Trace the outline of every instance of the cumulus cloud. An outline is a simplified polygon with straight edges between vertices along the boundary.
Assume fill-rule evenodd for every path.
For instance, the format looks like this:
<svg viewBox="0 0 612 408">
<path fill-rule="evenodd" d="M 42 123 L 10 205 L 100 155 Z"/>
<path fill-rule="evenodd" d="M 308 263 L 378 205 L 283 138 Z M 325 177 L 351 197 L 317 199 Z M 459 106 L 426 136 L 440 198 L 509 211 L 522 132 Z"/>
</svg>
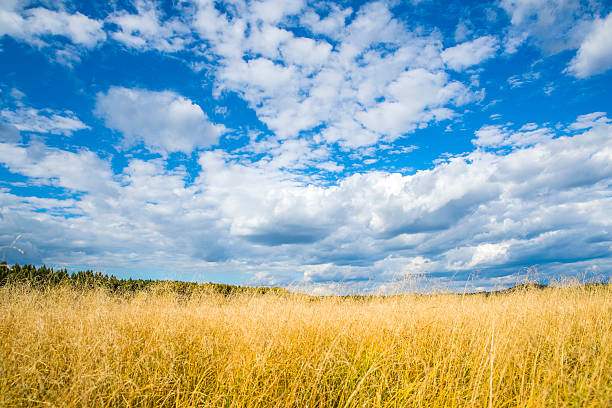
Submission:
<svg viewBox="0 0 612 408">
<path fill-rule="evenodd" d="M 313 10 L 309 10 L 302 14 L 300 18 L 301 22 L 315 34 L 319 34 L 327 36 L 332 39 L 338 39 L 341 35 L 344 29 L 346 20 L 353 12 L 351 7 L 343 9 L 338 6 L 330 3 L 328 6 L 327 14 L 323 17 Z"/>
<path fill-rule="evenodd" d="M 316 10 L 307 10 L 300 19 L 315 33 L 324 34 L 338 43 L 333 46 L 326 40 L 298 37 L 290 31 L 266 24 L 257 24 L 248 33 L 246 29 L 253 16 L 236 13 L 231 19 L 206 5 L 200 5 L 196 15 L 199 23 L 194 24 L 201 34 L 210 40 L 215 51 L 221 58 L 217 81 L 218 92 L 235 91 L 248 101 L 263 122 L 281 138 L 293 138 L 303 132 L 322 127 L 314 137 L 329 143 L 338 143 L 348 148 L 371 145 L 384 138 L 391 140 L 432 122 L 445 120 L 455 116 L 454 108 L 479 98 L 480 93 L 456 81 L 450 81 L 442 70 L 441 41 L 435 35 L 425 36 L 410 31 L 394 18 L 385 4 L 378 2 L 362 6 L 348 26 L 343 24 L 354 11 L 333 6 L 320 16 Z M 254 59 L 242 58 L 252 54 L 263 56 Z M 486 38 L 482 46 L 493 46 Z"/>
<path fill-rule="evenodd" d="M 263 99 L 268 94 L 282 94 L 284 89 L 291 86 L 291 82 L 294 76 L 295 69 L 291 67 L 286 67 L 280 64 L 276 64 L 270 60 L 265 58 L 259 58 L 246 61 L 237 62 L 223 71 L 220 76 L 220 80 L 238 83 L 243 82 L 251 86 L 253 95 L 249 94 L 251 98 L 255 99 L 259 97 Z"/>
<path fill-rule="evenodd" d="M 0 118 L 20 131 L 43 133 L 71 136 L 73 132 L 85 129 L 90 129 L 90 127 L 84 124 L 73 112 L 69 111 L 60 112 L 47 109 L 40 110 L 30 107 L 23 107 L 15 110 L 7 109 L 0 110 Z"/>
<path fill-rule="evenodd" d="M 555 54 L 564 50 L 577 48 L 590 26 L 594 12 L 598 9 L 595 2 L 582 2 L 578 0 L 565 0 L 561 1 L 547 0 L 503 0 L 498 4 L 510 17 L 511 25 L 505 41 L 506 51 L 512 53 L 525 41 L 529 40 L 548 54 Z"/>
<path fill-rule="evenodd" d="M 578 130 L 586 129 L 601 125 L 605 125 L 612 122 L 612 120 L 607 117 L 605 112 L 594 112 L 584 115 L 580 115 L 575 122 L 570 125 L 570 128 Z"/>
<path fill-rule="evenodd" d="M 72 14 L 65 11 L 56 11 L 41 7 L 23 9 L 21 2 L 9 0 L 0 6 L 0 35 L 10 35 L 41 47 L 46 44 L 45 36 L 60 36 L 69 38 L 75 44 L 82 45 L 89 48 L 93 47 L 106 38 L 102 22 L 92 19 L 78 12 Z"/>
<path fill-rule="evenodd" d="M 86 150 L 76 153 L 51 148 L 39 143 L 32 144 L 28 147 L 23 147 L 8 143 L 0 143 L 0 154 L 1 160 L 6 167 L 14 173 L 21 174 L 29 178 L 36 184 L 51 185 L 79 192 L 87 192 L 97 194 L 105 194 L 112 193 L 115 188 L 113 180 L 113 174 L 108 163 L 101 159 L 93 152 Z"/>
<path fill-rule="evenodd" d="M 506 11 L 511 21 L 511 26 L 507 31 L 505 42 L 505 48 L 507 53 L 514 53 L 522 43 L 529 41 L 541 49 L 548 55 L 554 54 L 567 50 L 578 50 L 564 72 L 579 78 L 585 78 L 602 73 L 612 68 L 612 49 L 609 39 L 612 34 L 612 13 L 608 14 L 606 18 L 598 16 L 602 11 L 601 5 L 597 2 L 584 2 L 577 0 L 554 1 L 544 0 L 502 0 L 499 5 Z"/>
<path fill-rule="evenodd" d="M 593 22 L 590 30 L 582 42 L 575 57 L 571 61 L 566 71 L 578 78 L 585 78 L 593 75 L 600 74 L 612 68 L 612 12 L 605 19 L 597 19 Z"/>
<path fill-rule="evenodd" d="M 480 147 L 496 148 L 503 147 L 522 147 L 535 144 L 549 140 L 555 135 L 553 129 L 546 127 L 541 127 L 532 123 L 522 126 L 518 131 L 513 131 L 506 126 L 498 125 L 485 125 L 475 132 L 476 139 L 471 140 L 473 144 Z"/>
<path fill-rule="evenodd" d="M 103 21 L 93 19 L 79 12 L 72 13 L 63 9 L 64 4 L 60 3 L 52 5 L 60 9 L 51 9 L 43 7 L 28 7 L 31 2 L 27 1 L 8 0 L 0 3 L 0 38 L 6 35 L 10 36 L 19 41 L 23 41 L 46 52 L 50 52 L 49 57 L 55 61 L 70 66 L 79 61 L 86 51 L 94 48 L 106 40 L 106 35 L 103 25 Z"/>
<path fill-rule="evenodd" d="M 523 267 L 538 263 L 543 271 L 576 273 L 596 265 L 610 266 L 610 218 L 609 181 L 612 176 L 612 124 L 599 113 L 579 118 L 571 133 L 555 132 L 538 124 L 527 124 L 514 131 L 508 126 L 496 129 L 502 137 L 482 136 L 482 145 L 503 146 L 516 140 L 516 148 L 503 154 L 482 149 L 438 163 L 434 168 L 409 175 L 376 171 L 346 176 L 333 185 L 303 182 L 270 161 L 236 161 L 235 156 L 218 150 L 199 152 L 200 174 L 189 184 L 184 169 L 169 170 L 162 159 L 145 162 L 134 158 L 118 175 L 113 173 L 108 162 L 88 151 L 70 152 L 38 145 L 23 146 L 0 142 L 0 160 L 12 173 L 21 174 L 36 183 L 83 192 L 77 197 L 52 201 L 14 195 L 1 189 L 2 229 L 8 233 L 28 231 L 24 238 L 44 260 L 126 267 L 154 267 L 156 261 L 176 270 L 199 268 L 220 273 L 241 269 L 249 278 L 284 283 L 295 280 L 320 284 L 341 281 L 362 285 L 380 285 L 395 279 L 424 274 L 435 279 L 453 276 L 459 282 L 469 279 L 476 269 L 482 276 L 479 284 L 490 285 L 498 277 L 508 279 Z M 547 135 L 524 142 L 525 135 L 545 128 Z M 61 245 L 47 231 L 62 237 Z"/>
<path fill-rule="evenodd" d="M 281 1 L 274 0 L 236 1 L 220 9 L 208 0 L 182 6 L 174 16 L 167 15 L 155 1 L 136 0 L 133 12 L 118 9 L 102 22 L 80 14 L 41 8 L 25 9 L 14 2 L 5 7 L 6 34 L 34 43 L 44 44 L 48 36 L 63 35 L 73 42 L 56 48 L 56 58 L 70 64 L 78 59 L 78 46 L 93 47 L 106 38 L 105 27 L 111 38 L 132 49 L 171 52 L 189 49 L 204 61 L 192 62 L 193 67 L 209 66 L 217 97 L 224 92 L 235 92 L 244 99 L 268 128 L 282 139 L 295 138 L 309 132 L 320 141 L 339 144 L 346 148 L 357 148 L 395 139 L 436 122 L 454 117 L 459 106 L 479 99 L 483 91 L 466 84 L 448 80 L 445 65 L 459 71 L 494 56 L 498 40 L 488 35 L 443 51 L 440 34 L 413 30 L 392 15 L 389 4 L 382 2 L 368 3 L 355 10 L 324 2 L 308 6 L 303 0 Z M 421 93 L 422 89 L 410 84 L 410 77 L 422 76 L 428 93 Z M 170 147 L 157 140 L 154 144 L 159 148 L 190 149 L 194 144 Z M 129 130 L 127 140 L 150 139 Z"/>
<path fill-rule="evenodd" d="M 137 267 L 155 270 L 168 261 L 191 268 L 190 263 L 197 268 L 206 265 L 208 261 L 223 259 L 223 247 L 215 242 L 225 237 L 216 234 L 223 231 L 217 211 L 200 192 L 198 188 L 185 186 L 185 170 L 165 170 L 162 162 L 132 160 L 121 174 L 115 176 L 108 161 L 101 159 L 91 151 L 68 152 L 35 144 L 23 147 L 0 142 L 0 160 L 11 172 L 27 176 L 32 183 L 60 190 L 66 189 L 80 193 L 76 198 L 53 200 L 39 200 L 35 197 L 16 196 L 2 189 L 0 195 L 2 232 L 8 236 L 15 233 L 23 233 L 23 241 L 32 245 L 30 253 L 38 253 L 47 264 L 57 262 L 63 265 L 94 265 L 98 268 L 119 266 L 123 268 Z M 139 253 L 144 250 L 148 253 L 146 261 Z"/>
<path fill-rule="evenodd" d="M 0 142 L 13 142 L 17 143 L 21 140 L 21 136 L 19 130 L 15 127 L 11 125 L 0 122 Z"/>
<path fill-rule="evenodd" d="M 271 132 L 260 137 L 248 133 L 251 142 L 228 151 L 205 149 L 216 145 L 225 128 L 212 122 L 198 103 L 174 91 L 113 87 L 97 94 L 95 114 L 119 134 L 124 149 L 142 144 L 162 157 L 146 161 L 126 154 L 126 165 L 119 170 L 90 149 L 63 150 L 36 142 L 22 143 L 20 131 L 67 135 L 88 127 L 72 112 L 19 107 L 0 110 L 0 161 L 9 173 L 26 178 L 28 185 L 46 186 L 47 197 L 18 195 L 4 181 L 0 188 L 0 240 L 22 233 L 30 254 L 42 262 L 101 268 L 191 271 L 242 276 L 243 282 L 285 284 L 298 281 L 328 289 L 338 282 L 349 282 L 348 288 L 385 287 L 394 279 L 426 275 L 434 279 L 472 280 L 482 285 L 508 281 L 520 269 L 538 262 L 549 273 L 572 273 L 596 266 L 610 269 L 610 182 L 612 175 L 612 124 L 603 111 L 582 115 L 572 125 L 555 127 L 540 123 L 483 125 L 471 140 L 476 150 L 434 161 L 433 167 L 409 175 L 379 170 L 343 174 L 342 158 L 368 165 L 385 159 L 375 155 L 384 148 L 399 154 L 414 149 L 385 144 L 437 122 L 454 118 L 485 94 L 473 77 L 470 83 L 448 70 L 463 71 L 497 55 L 501 40 L 489 35 L 473 39 L 470 27 L 456 28 L 457 45 L 443 50 L 441 32 L 413 28 L 393 16 L 388 2 L 370 2 L 355 10 L 321 2 L 309 5 L 303 1 L 231 1 L 221 8 L 211 1 L 198 1 L 170 17 L 156 2 L 137 1 L 132 11 L 115 11 L 102 22 L 77 13 L 39 8 L 29 9 L 7 2 L 0 11 L 0 32 L 42 47 L 60 37 L 75 47 L 92 48 L 109 36 L 132 50 L 174 52 L 188 48 L 204 60 L 217 98 L 229 93 L 241 97 Z M 595 20 L 593 12 L 572 0 L 563 2 L 503 0 L 500 4 L 512 19 L 504 40 L 506 52 L 527 40 L 549 53 L 581 47 L 567 71 L 578 77 L 593 75 L 609 66 L 604 41 L 609 17 Z M 171 159 L 171 152 L 193 153 L 198 163 L 188 170 Z M 536 71 L 509 78 L 511 88 L 539 79 Z"/>
<path fill-rule="evenodd" d="M 175 152 L 189 153 L 198 147 L 207 147 L 215 144 L 225 128 L 221 125 L 212 124 L 207 116 L 197 104 L 173 91 L 164 91 L 158 92 L 141 89 L 131 89 L 119 87 L 111 87 L 107 92 L 98 94 L 96 104 L 96 114 L 103 118 L 107 127 L 119 131 L 123 136 L 123 143 L 124 147 L 130 147 L 142 142 L 151 150 L 162 153 Z"/>
<path fill-rule="evenodd" d="M 459 71 L 472 66 L 477 65 L 486 60 L 494 56 L 496 51 L 498 48 L 498 40 L 492 36 L 484 36 L 471 41 L 462 43 L 453 47 L 445 49 L 442 53 L 441 56 L 447 66 L 454 70 Z"/>
<path fill-rule="evenodd" d="M 280 22 L 285 16 L 297 14 L 305 5 L 305 0 L 257 0 L 250 3 L 250 11 L 255 20 L 259 20 L 268 23 L 273 23 Z"/>
<path fill-rule="evenodd" d="M 450 81 L 443 70 L 440 39 L 437 34 L 425 35 L 411 31 L 393 16 L 385 3 L 377 2 L 365 5 L 355 12 L 335 6 L 307 9 L 298 18 L 311 32 L 322 36 L 310 38 L 276 25 L 282 19 L 303 9 L 302 2 L 287 3 L 278 15 L 267 14 L 260 10 L 266 3 L 254 3 L 247 7 L 237 6 L 223 13 L 206 3 L 199 4 L 194 16 L 194 27 L 200 36 L 209 42 L 210 50 L 219 57 L 216 78 L 216 90 L 218 94 L 229 91 L 238 93 L 257 114 L 259 119 L 281 139 L 293 138 L 317 128 L 322 129 L 312 136 L 328 143 L 338 143 L 348 149 L 374 144 L 382 139 L 391 140 L 432 123 L 454 117 L 456 107 L 479 98 L 480 91 L 455 81 Z M 483 48 L 493 46 L 491 38 L 476 43 Z M 420 88 L 412 81 L 416 76 L 424 79 L 424 85 Z M 355 16 L 347 25 L 348 16 Z M 291 19 L 284 22 L 290 26 Z"/>
<path fill-rule="evenodd" d="M 447 119 L 453 116 L 454 112 L 443 106 L 452 101 L 457 107 L 471 100 L 472 96 L 465 86 L 458 82 L 448 80 L 448 76 L 442 72 L 432 73 L 422 68 L 403 72 L 397 79 L 389 84 L 385 92 L 388 96 L 388 100 L 378 104 L 368 111 L 359 112 L 356 117 L 365 127 L 378 133 L 390 136 L 394 138 L 402 134 L 416 129 L 419 125 L 430 121 Z M 420 95 L 416 99 L 415 95 Z"/>
<path fill-rule="evenodd" d="M 122 43 L 129 47 L 143 50 L 154 49 L 166 52 L 171 52 L 184 49 L 192 40 L 190 37 L 190 28 L 184 23 L 177 18 L 169 18 L 163 19 L 163 14 L 159 8 L 155 3 L 143 0 L 139 0 L 135 2 L 136 14 L 132 14 L 124 10 L 118 11 L 108 17 L 107 21 L 114 24 L 118 27 L 118 31 L 112 31 L 110 35 L 113 39 Z"/>
</svg>

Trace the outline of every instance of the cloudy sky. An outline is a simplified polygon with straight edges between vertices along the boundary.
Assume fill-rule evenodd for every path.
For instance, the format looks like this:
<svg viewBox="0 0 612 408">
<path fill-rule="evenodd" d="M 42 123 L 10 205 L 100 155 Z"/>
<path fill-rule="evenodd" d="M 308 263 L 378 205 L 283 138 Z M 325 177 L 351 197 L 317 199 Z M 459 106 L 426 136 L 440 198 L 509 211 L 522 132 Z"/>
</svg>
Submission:
<svg viewBox="0 0 612 408">
<path fill-rule="evenodd" d="M 611 276 L 612 259 L 612 3 L 605 0 L 388 1 L 210 0 L 159 2 L 151 0 L 120 1 L 0 0 L 0 247 L 21 236 L 16 245 L 26 254 L 4 247 L 2 254 L 8 261 L 95 269 L 125 277 L 167 278 L 244 284 L 305 285 L 317 291 L 367 291 L 421 278 L 441 287 L 481 289 L 510 285 L 530 274 L 545 280 L 562 276 Z"/>
</svg>

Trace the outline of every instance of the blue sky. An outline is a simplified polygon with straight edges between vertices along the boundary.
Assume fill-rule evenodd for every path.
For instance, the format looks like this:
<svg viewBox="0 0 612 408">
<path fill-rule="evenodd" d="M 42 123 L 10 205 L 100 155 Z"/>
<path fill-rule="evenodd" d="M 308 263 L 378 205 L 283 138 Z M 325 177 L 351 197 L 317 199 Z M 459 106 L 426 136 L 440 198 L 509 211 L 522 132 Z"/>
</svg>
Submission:
<svg viewBox="0 0 612 408">
<path fill-rule="evenodd" d="M 316 293 L 380 290 L 401 282 L 424 279 L 431 287 L 481 289 L 508 286 L 536 273 L 543 281 L 566 276 L 609 277 L 612 270 L 612 120 L 612 3 L 604 1 L 544 0 L 335 2 L 294 0 L 158 2 L 148 0 L 97 2 L 2 0 L 0 4 L 0 247 L 16 241 L 25 254 L 6 247 L 1 255 L 9 261 L 95 269 L 123 276 L 307 287 Z"/>
</svg>

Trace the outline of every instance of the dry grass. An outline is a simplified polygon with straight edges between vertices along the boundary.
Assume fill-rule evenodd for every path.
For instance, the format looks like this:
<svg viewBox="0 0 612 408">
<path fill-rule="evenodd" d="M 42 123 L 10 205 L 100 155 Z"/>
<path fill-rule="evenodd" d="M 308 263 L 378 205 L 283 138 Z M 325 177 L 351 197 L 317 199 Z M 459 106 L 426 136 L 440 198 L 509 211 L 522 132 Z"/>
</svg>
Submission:
<svg viewBox="0 0 612 408">
<path fill-rule="evenodd" d="M 612 406 L 612 291 L 609 286 L 534 290 L 487 297 L 449 295 L 389 297 L 362 301 L 330 298 L 313 301 L 305 297 L 276 295 L 223 297 L 211 295 L 186 300 L 167 293 L 143 293 L 126 299 L 98 291 L 80 292 L 64 288 L 37 291 L 12 285 L 0 289 L 0 406 L 222 406 L 331 407 L 492 406 L 497 407 Z"/>
</svg>

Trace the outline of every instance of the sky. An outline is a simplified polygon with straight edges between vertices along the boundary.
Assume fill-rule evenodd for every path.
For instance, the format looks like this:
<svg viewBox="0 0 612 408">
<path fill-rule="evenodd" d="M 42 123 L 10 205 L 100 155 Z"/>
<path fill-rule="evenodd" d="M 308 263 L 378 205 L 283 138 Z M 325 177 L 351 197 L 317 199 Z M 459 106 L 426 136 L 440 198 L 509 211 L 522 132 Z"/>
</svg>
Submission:
<svg viewBox="0 0 612 408">
<path fill-rule="evenodd" d="M 304 287 L 314 293 L 387 291 L 407 283 L 456 290 L 479 290 L 504 287 L 532 278 L 548 282 L 570 277 L 608 279 L 612 272 L 612 17 L 612 2 L 592 0 L 402 1 L 211 0 L 161 2 L 150 0 L 120 1 L 0 0 L 0 244 L 3 260 L 93 270 L 125 277 Z"/>
</svg>

